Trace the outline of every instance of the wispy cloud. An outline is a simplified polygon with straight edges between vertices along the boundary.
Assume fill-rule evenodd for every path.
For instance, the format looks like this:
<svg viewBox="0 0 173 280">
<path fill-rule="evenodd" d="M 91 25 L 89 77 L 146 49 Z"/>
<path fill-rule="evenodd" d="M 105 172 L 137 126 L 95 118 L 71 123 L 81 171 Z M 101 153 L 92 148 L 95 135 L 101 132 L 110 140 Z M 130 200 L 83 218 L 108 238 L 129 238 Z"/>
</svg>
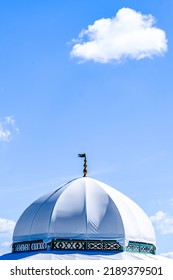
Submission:
<svg viewBox="0 0 173 280">
<path fill-rule="evenodd" d="M 11 242 L 7 241 L 4 242 L 3 241 L 0 245 L 2 248 L 6 248 L 5 249 L 10 247 L 11 246 Z"/>
<path fill-rule="evenodd" d="M 82 62 L 89 60 L 101 63 L 107 63 L 112 61 L 119 62 L 126 58 L 129 58 L 139 60 L 147 57 L 151 58 L 156 55 L 163 55 L 167 50 L 167 41 L 165 32 L 155 26 L 156 20 L 152 15 L 144 15 L 136 11 L 129 8 L 121 8 L 113 18 L 103 18 L 96 21 L 86 29 L 81 31 L 77 40 L 72 40 L 75 44 L 71 52 L 71 56 L 74 57 L 80 58 Z"/>
<path fill-rule="evenodd" d="M 5 235 L 5 236 L 10 235 L 11 235 L 13 231 L 15 226 L 15 222 L 11 220 L 3 218 L 0 218 L 0 236 Z"/>
<path fill-rule="evenodd" d="M 9 142 L 12 138 L 14 133 L 20 132 L 19 131 L 19 130 L 17 126 L 16 125 L 15 120 L 13 116 L 7 116 L 6 118 L 1 121 L 0 122 L 0 141 Z"/>
<path fill-rule="evenodd" d="M 171 197 L 170 202 L 173 207 L 173 198 L 172 199 Z"/>
<path fill-rule="evenodd" d="M 7 253 L 11 251 L 12 235 L 15 226 L 15 222 L 12 220 L 7 219 L 3 218 L 0 218 L 0 255 Z"/>
<path fill-rule="evenodd" d="M 168 213 L 162 211 L 158 211 L 156 214 L 150 217 L 153 224 L 156 228 L 157 229 L 163 234 L 173 234 L 173 216 L 168 215 Z"/>
<path fill-rule="evenodd" d="M 161 253 L 162 256 L 173 259 L 173 252 L 168 252 L 166 253 Z"/>
</svg>

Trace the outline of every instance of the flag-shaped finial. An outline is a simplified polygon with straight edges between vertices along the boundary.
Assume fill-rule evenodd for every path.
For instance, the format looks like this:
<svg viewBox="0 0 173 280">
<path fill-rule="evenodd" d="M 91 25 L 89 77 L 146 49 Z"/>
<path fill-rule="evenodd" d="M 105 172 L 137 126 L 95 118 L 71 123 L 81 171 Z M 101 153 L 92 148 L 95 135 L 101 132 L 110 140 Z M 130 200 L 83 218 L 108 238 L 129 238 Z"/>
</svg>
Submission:
<svg viewBox="0 0 173 280">
<path fill-rule="evenodd" d="M 84 163 L 83 168 L 84 166 L 83 173 L 83 177 L 86 177 L 87 173 L 87 166 L 86 162 L 87 164 L 86 155 L 85 153 L 83 154 L 78 154 L 78 157 L 80 157 L 84 158 Z"/>
</svg>

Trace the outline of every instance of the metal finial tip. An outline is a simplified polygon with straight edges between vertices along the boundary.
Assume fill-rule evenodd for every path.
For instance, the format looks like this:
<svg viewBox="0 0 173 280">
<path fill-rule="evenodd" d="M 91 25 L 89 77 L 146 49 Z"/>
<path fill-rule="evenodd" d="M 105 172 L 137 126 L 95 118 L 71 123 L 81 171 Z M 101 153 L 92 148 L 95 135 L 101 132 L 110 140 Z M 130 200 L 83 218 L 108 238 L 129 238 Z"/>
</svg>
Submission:
<svg viewBox="0 0 173 280">
<path fill-rule="evenodd" d="M 87 162 L 86 158 L 86 154 L 85 153 L 83 154 L 78 154 L 78 157 L 80 157 L 84 158 L 84 163 L 83 168 L 84 166 L 83 173 L 83 177 L 86 177 L 87 173 L 87 167 L 86 162 Z"/>
<path fill-rule="evenodd" d="M 78 157 L 85 157 L 86 159 L 86 154 L 85 153 L 83 154 L 78 154 Z"/>
</svg>

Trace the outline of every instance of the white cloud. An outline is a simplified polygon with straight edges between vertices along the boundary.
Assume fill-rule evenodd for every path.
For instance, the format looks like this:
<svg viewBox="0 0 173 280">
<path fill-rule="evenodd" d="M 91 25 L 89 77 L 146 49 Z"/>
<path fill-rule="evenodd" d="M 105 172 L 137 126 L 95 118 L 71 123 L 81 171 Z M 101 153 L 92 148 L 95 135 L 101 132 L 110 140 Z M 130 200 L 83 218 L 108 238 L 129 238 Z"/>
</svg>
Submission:
<svg viewBox="0 0 173 280">
<path fill-rule="evenodd" d="M 166 253 L 161 253 L 162 256 L 173 259 L 173 252 L 168 252 Z"/>
<path fill-rule="evenodd" d="M 170 216 L 166 213 L 162 211 L 158 211 L 155 215 L 150 217 L 150 218 L 152 222 L 154 226 L 155 224 L 156 229 L 158 229 L 161 233 L 166 234 L 173 234 L 173 216 Z"/>
<path fill-rule="evenodd" d="M 10 235 L 11 235 L 13 231 L 15 226 L 15 222 L 14 221 L 2 218 L 0 218 L 0 236 L 5 235 L 5 236 Z"/>
<path fill-rule="evenodd" d="M 19 130 L 16 125 L 15 122 L 15 120 L 13 116 L 8 116 L 2 121 L 0 121 L 0 141 L 4 141 L 7 142 L 11 140 L 12 138 L 13 133 L 19 132 Z"/>
<path fill-rule="evenodd" d="M 75 44 L 71 52 L 71 56 L 80 58 L 83 61 L 91 60 L 102 63 L 107 63 L 111 61 L 115 61 L 117 62 L 122 60 L 125 58 L 129 58 L 139 60 L 147 57 L 151 58 L 156 55 L 163 55 L 167 50 L 167 41 L 165 32 L 159 28 L 155 27 L 155 18 L 151 15 L 144 15 L 129 8 L 123 8 L 118 11 L 114 18 L 103 18 L 95 21 L 93 25 L 89 25 L 87 29 L 82 31 L 79 35 L 77 40 L 74 40 Z"/>
<path fill-rule="evenodd" d="M 11 137 L 11 132 L 7 129 L 4 128 L 0 122 L 0 141 L 9 141 Z"/>
<path fill-rule="evenodd" d="M 7 241 L 3 242 L 0 244 L 0 246 L 3 248 L 9 248 L 11 246 L 11 242 Z"/>
<path fill-rule="evenodd" d="M 10 253 L 12 250 L 12 246 L 11 248 L 12 244 L 12 241 L 2 241 L 4 242 L 0 242 L 0 256 L 6 254 L 6 253 Z"/>
<path fill-rule="evenodd" d="M 3 218 L 0 218 L 0 256 L 6 253 L 7 253 L 11 252 L 12 236 L 15 225 L 15 222 L 11 220 Z"/>
<path fill-rule="evenodd" d="M 173 207 L 173 198 L 172 199 L 171 197 L 170 202 Z"/>
<path fill-rule="evenodd" d="M 15 125 L 15 121 L 13 117 L 14 116 L 8 116 L 5 118 L 5 122 L 8 124 Z"/>
</svg>

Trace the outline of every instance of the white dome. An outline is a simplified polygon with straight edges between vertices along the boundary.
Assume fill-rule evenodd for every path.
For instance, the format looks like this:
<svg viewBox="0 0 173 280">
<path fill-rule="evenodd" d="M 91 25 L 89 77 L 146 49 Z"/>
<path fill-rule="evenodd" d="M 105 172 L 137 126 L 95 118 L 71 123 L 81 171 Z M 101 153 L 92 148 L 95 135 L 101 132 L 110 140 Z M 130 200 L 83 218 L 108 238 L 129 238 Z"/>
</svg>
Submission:
<svg viewBox="0 0 173 280">
<path fill-rule="evenodd" d="M 141 208 L 134 202 L 126 196 L 115 189 L 97 180 L 86 177 L 82 177 L 69 182 L 66 184 L 60 187 L 54 192 L 52 192 L 43 196 L 30 205 L 24 212 L 19 219 L 14 230 L 13 238 L 13 242 L 19 242 L 37 240 L 42 239 L 47 242 L 53 238 L 68 239 L 117 240 L 122 246 L 127 245 L 129 241 L 141 242 L 153 244 L 155 245 L 155 235 L 153 227 L 150 220 Z"/>
</svg>

